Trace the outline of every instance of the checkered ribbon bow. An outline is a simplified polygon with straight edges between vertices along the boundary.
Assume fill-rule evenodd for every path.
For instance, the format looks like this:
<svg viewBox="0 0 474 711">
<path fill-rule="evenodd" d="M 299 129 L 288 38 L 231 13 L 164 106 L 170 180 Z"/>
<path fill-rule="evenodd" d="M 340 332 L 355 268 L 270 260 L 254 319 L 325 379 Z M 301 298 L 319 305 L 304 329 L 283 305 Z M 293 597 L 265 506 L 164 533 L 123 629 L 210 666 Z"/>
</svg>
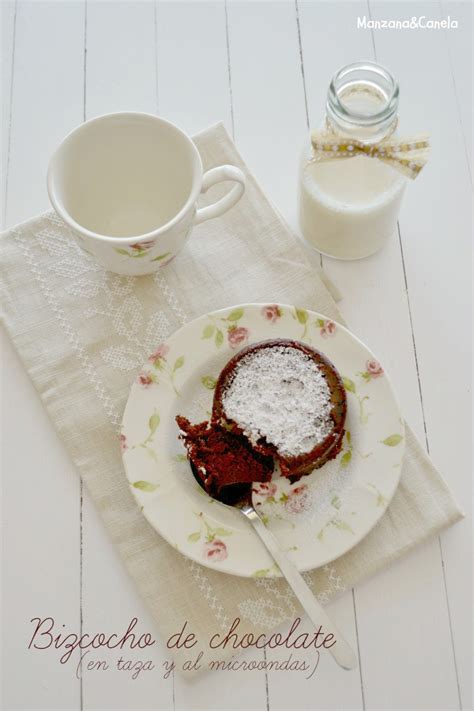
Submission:
<svg viewBox="0 0 474 711">
<path fill-rule="evenodd" d="M 387 138 L 376 144 L 369 144 L 343 136 L 339 137 L 333 133 L 326 130 L 314 130 L 311 135 L 311 140 L 313 151 L 312 161 L 343 159 L 354 157 L 358 155 L 365 155 L 371 158 L 376 158 L 388 164 L 411 179 L 415 179 L 427 162 L 430 150 L 429 137 L 424 136 L 413 139 L 396 139 L 392 137 Z"/>
</svg>

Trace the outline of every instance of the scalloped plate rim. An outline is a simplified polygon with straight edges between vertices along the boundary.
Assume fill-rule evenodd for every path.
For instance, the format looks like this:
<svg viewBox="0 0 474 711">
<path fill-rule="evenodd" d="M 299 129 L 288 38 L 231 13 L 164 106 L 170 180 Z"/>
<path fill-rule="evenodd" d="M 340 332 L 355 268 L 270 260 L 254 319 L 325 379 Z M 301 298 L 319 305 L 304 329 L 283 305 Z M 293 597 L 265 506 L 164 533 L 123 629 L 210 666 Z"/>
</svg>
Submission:
<svg viewBox="0 0 474 711">
<path fill-rule="evenodd" d="M 167 343 L 177 339 L 193 326 L 201 322 L 205 323 L 209 316 L 217 316 L 229 313 L 238 309 L 256 309 L 261 310 L 265 307 L 276 306 L 283 310 L 292 311 L 301 310 L 318 319 L 334 322 L 338 328 L 344 332 L 363 350 L 375 358 L 372 350 L 345 325 L 313 309 L 279 302 L 243 302 L 205 313 L 184 324 L 170 334 L 163 342 Z M 371 532 L 386 512 L 399 486 L 406 445 L 406 429 L 397 398 L 390 378 L 384 372 L 384 377 L 399 418 L 402 435 L 401 452 L 401 463 L 397 469 L 398 475 L 391 491 L 384 496 L 385 501 L 378 514 L 366 530 L 355 536 L 345 548 L 335 555 L 330 555 L 316 565 L 310 563 L 297 567 L 302 572 L 307 572 L 328 565 L 352 550 Z M 221 569 L 217 564 L 205 559 L 193 556 L 177 547 L 176 543 L 165 533 L 157 528 L 155 519 L 143 508 L 139 492 L 131 484 L 133 477 L 129 477 L 128 466 L 123 452 L 122 455 L 126 477 L 133 495 L 145 518 L 157 533 L 170 545 L 188 559 L 212 570 L 246 578 L 255 577 L 254 573 Z M 127 416 L 136 382 L 134 381 L 131 386 L 122 418 L 122 428 Z M 258 577 L 273 579 L 281 578 L 281 572 L 273 570 L 266 574 Z M 159 489 L 148 496 L 152 497 L 159 496 Z M 285 338 L 279 334 L 276 338 Z M 292 336 L 290 340 L 299 340 Z"/>
</svg>

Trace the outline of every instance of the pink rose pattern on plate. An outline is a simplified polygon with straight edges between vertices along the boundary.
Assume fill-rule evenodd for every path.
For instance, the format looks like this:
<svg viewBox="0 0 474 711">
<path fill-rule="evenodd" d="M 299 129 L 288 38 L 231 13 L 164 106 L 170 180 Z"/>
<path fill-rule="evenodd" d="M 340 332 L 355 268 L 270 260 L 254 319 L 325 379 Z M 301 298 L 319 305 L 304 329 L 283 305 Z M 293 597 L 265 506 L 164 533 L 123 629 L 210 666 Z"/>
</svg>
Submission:
<svg viewBox="0 0 474 711">
<path fill-rule="evenodd" d="M 261 312 L 264 318 L 274 324 L 281 316 L 281 311 L 279 306 L 275 304 L 270 305 L 266 305 L 262 307 Z"/>
<path fill-rule="evenodd" d="M 220 562 L 224 560 L 228 557 L 227 547 L 223 541 L 218 539 L 215 539 L 204 544 L 203 549 L 203 558 L 216 562 Z"/>
<path fill-rule="evenodd" d="M 366 363 L 366 370 L 357 374 L 367 381 L 380 377 L 385 373 L 381 365 L 377 360 L 373 359 L 369 359 Z"/>
<path fill-rule="evenodd" d="M 323 338 L 327 338 L 334 335 L 337 329 L 336 323 L 331 320 L 322 321 L 322 319 L 318 325 L 321 325 L 320 333 Z"/>
<path fill-rule="evenodd" d="M 231 326 L 228 331 L 228 342 L 231 348 L 235 348 L 244 344 L 248 339 L 249 335 L 249 331 L 246 327 L 241 327 Z"/>
<path fill-rule="evenodd" d="M 258 508 L 266 504 L 282 506 L 288 514 L 299 514 L 311 509 L 311 497 L 310 490 L 306 484 L 299 484 L 293 488 L 290 488 L 287 492 L 283 491 L 279 494 L 277 484 L 272 481 L 265 483 L 258 483 L 253 486 L 253 493 L 261 499 L 255 503 Z"/>
<path fill-rule="evenodd" d="M 127 439 L 125 435 L 124 434 L 120 434 L 119 440 L 122 453 L 123 451 L 124 453 L 127 449 L 128 448 L 127 443 Z"/>
<path fill-rule="evenodd" d="M 166 378 L 178 396 L 180 395 L 175 384 L 175 377 L 178 371 L 184 367 L 186 357 L 182 355 L 175 359 L 173 363 L 168 363 L 167 358 L 170 349 L 166 343 L 161 343 L 156 349 L 148 358 L 148 362 L 152 364 L 154 370 L 150 372 L 141 372 L 138 378 L 139 383 L 146 387 L 152 383 L 159 384 L 163 377 Z"/>
<path fill-rule="evenodd" d="M 379 362 L 373 359 L 374 360 L 368 360 L 366 364 L 367 370 L 370 373 L 371 377 L 378 377 L 382 375 L 384 371 L 382 367 Z"/>
<path fill-rule="evenodd" d="M 311 499 L 309 490 L 306 484 L 302 484 L 289 491 L 287 498 L 284 505 L 287 512 L 294 514 L 298 514 L 308 510 L 311 505 Z"/>
<path fill-rule="evenodd" d="M 202 552 L 202 556 L 205 560 L 209 560 L 213 562 L 223 562 L 228 556 L 228 552 L 226 544 L 222 541 L 220 537 L 225 536 L 232 535 L 231 531 L 219 526 L 216 528 L 212 527 L 206 520 L 202 512 L 196 515 L 200 523 L 199 529 L 189 534 L 187 539 L 189 543 L 195 543 L 199 541 L 203 541 Z"/>
<path fill-rule="evenodd" d="M 159 367 L 162 360 L 166 360 L 166 357 L 169 351 L 169 347 L 164 343 L 161 343 L 158 347 L 153 354 L 150 355 L 148 359 L 150 363 L 152 363 L 155 367 Z"/>
<path fill-rule="evenodd" d="M 155 381 L 154 377 L 150 374 L 145 372 L 141 372 L 138 376 L 137 381 L 140 385 L 146 388 L 147 388 L 155 382 Z"/>
</svg>

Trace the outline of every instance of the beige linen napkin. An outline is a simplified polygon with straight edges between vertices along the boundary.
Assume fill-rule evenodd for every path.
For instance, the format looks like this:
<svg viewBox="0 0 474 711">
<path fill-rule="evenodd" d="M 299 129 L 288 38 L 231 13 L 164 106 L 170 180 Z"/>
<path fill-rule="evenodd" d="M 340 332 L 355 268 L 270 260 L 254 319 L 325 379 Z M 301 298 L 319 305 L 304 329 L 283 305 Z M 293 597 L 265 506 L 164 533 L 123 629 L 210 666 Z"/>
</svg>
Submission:
<svg viewBox="0 0 474 711">
<path fill-rule="evenodd" d="M 238 164 L 247 174 L 248 186 L 242 201 L 225 216 L 197 227 L 183 251 L 173 263 L 154 275 L 139 278 L 123 277 L 104 271 L 76 246 L 65 225 L 52 213 L 43 214 L 4 233 L 1 238 L 6 326 L 34 383 L 141 595 L 146 599 L 164 639 L 179 630 L 186 619 L 204 645 L 212 634 L 226 630 L 235 617 L 241 617 L 241 631 L 267 632 L 285 620 L 293 619 L 300 611 L 284 581 L 242 579 L 215 572 L 186 559 L 163 540 L 144 519 L 131 494 L 122 467 L 118 430 L 130 386 L 143 362 L 158 343 L 191 318 L 217 308 L 245 302 L 283 302 L 314 309 L 337 321 L 343 320 L 319 275 L 308 265 L 304 250 L 273 209 L 243 162 L 222 125 L 217 125 L 195 137 L 205 168 L 224 163 Z M 407 447 L 401 482 L 389 510 L 377 526 L 355 549 L 336 561 L 305 576 L 323 604 L 462 517 L 445 484 L 408 428 Z"/>
</svg>

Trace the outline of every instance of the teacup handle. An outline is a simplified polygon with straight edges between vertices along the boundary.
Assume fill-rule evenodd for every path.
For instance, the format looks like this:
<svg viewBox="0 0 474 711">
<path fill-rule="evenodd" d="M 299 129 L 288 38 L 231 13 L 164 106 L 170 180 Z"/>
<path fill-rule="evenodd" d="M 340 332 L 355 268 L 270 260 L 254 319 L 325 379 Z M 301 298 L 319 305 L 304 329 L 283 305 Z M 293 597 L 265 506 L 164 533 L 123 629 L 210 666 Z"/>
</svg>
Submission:
<svg viewBox="0 0 474 711">
<path fill-rule="evenodd" d="M 244 193 L 246 182 L 243 172 L 237 166 L 223 165 L 209 170 L 204 174 L 202 183 L 201 192 L 205 192 L 212 186 L 221 181 L 233 181 L 236 183 L 230 191 L 216 202 L 208 206 L 197 209 L 195 220 L 196 225 L 208 219 L 214 218 L 223 214 L 237 203 Z"/>
</svg>

